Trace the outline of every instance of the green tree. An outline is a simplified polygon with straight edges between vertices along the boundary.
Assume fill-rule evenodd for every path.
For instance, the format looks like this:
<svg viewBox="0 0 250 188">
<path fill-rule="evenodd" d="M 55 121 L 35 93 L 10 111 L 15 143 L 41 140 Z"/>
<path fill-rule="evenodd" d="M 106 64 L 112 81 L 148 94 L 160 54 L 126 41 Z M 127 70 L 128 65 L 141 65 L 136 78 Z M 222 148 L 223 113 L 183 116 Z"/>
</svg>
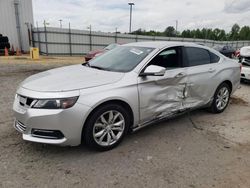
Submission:
<svg viewBox="0 0 250 188">
<path fill-rule="evenodd" d="M 242 40 L 250 40 L 250 27 L 249 26 L 246 26 L 242 27 L 239 33 L 239 39 Z"/>
<path fill-rule="evenodd" d="M 232 27 L 231 31 L 229 37 L 230 35 L 230 40 L 238 40 L 239 39 L 239 35 L 240 27 L 238 24 L 234 24 Z"/>
<path fill-rule="evenodd" d="M 145 31 L 144 29 L 144 31 L 140 28 L 137 30 L 132 32 L 132 34 L 141 35 L 143 35 Z"/>
<path fill-rule="evenodd" d="M 164 33 L 165 36 L 170 37 L 174 37 L 176 34 L 175 28 L 172 26 L 168 26 L 163 33 Z"/>
<path fill-rule="evenodd" d="M 238 24 L 234 24 L 231 29 L 231 31 L 227 33 L 224 29 L 214 28 L 216 29 L 206 28 L 189 30 L 184 30 L 180 33 L 176 33 L 176 29 L 172 26 L 168 26 L 163 32 L 157 31 L 152 30 L 148 31 L 141 29 L 141 28 L 131 33 L 134 34 L 140 35 L 157 36 L 180 37 L 187 38 L 192 38 L 207 39 L 220 41 L 231 40 L 250 40 L 250 28 L 249 26 L 245 26 L 241 28 Z"/>
<path fill-rule="evenodd" d="M 192 38 L 191 31 L 189 30 L 185 30 L 181 33 L 181 37 L 186 38 Z"/>
</svg>

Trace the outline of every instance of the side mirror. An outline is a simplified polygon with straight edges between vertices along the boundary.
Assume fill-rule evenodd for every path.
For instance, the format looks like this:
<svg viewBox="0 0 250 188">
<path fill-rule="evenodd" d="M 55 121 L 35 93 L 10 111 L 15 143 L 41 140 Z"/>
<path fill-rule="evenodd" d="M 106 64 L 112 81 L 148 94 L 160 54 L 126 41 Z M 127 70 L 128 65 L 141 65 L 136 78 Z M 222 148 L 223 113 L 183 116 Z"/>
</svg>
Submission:
<svg viewBox="0 0 250 188">
<path fill-rule="evenodd" d="M 147 67 L 144 71 L 145 72 L 140 73 L 140 76 L 164 76 L 166 69 L 164 67 L 153 65 L 151 65 Z"/>
</svg>

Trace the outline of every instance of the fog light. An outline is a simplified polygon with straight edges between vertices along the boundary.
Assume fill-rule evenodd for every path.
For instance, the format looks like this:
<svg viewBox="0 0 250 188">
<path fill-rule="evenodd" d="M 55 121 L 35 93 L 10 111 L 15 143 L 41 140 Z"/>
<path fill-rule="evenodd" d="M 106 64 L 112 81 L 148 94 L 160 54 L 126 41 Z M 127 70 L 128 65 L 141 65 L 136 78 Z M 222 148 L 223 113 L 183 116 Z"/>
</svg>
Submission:
<svg viewBox="0 0 250 188">
<path fill-rule="evenodd" d="M 36 129 L 32 129 L 31 132 L 32 136 L 35 137 L 49 139 L 60 139 L 64 138 L 64 136 L 62 132 L 58 130 L 50 130 Z"/>
</svg>

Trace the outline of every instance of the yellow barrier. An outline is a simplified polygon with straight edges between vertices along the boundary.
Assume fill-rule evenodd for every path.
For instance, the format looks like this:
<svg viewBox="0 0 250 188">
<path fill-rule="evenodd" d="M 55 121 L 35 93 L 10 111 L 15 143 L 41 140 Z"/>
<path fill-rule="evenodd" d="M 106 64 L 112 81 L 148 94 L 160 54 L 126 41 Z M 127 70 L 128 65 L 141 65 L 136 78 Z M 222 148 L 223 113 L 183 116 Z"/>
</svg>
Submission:
<svg viewBox="0 0 250 188">
<path fill-rule="evenodd" d="M 38 58 L 39 60 L 39 48 L 30 48 L 30 55 L 31 59 L 37 60 Z"/>
</svg>

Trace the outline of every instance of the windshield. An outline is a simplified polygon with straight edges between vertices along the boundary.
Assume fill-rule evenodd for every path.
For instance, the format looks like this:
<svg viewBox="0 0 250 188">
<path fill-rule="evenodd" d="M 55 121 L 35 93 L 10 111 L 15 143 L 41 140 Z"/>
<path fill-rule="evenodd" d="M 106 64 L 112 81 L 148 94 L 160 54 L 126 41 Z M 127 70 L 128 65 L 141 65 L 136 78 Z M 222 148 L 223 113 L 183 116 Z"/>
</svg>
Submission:
<svg viewBox="0 0 250 188">
<path fill-rule="evenodd" d="M 154 48 L 139 47 L 127 46 L 119 46 L 109 51 L 104 54 L 93 59 L 89 62 L 89 66 L 91 67 L 100 69 L 105 70 L 119 72 L 128 72 L 135 68 L 149 53 L 153 51 Z"/>
</svg>

